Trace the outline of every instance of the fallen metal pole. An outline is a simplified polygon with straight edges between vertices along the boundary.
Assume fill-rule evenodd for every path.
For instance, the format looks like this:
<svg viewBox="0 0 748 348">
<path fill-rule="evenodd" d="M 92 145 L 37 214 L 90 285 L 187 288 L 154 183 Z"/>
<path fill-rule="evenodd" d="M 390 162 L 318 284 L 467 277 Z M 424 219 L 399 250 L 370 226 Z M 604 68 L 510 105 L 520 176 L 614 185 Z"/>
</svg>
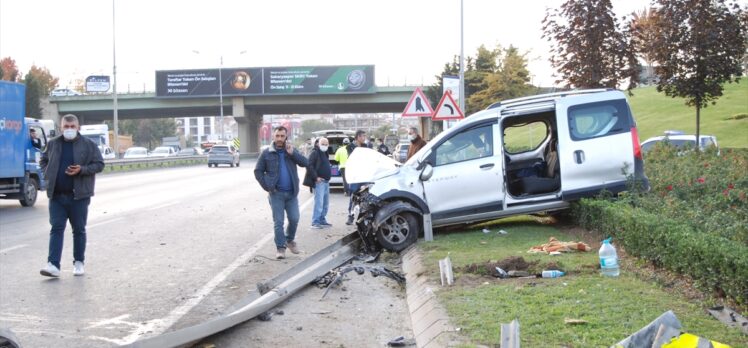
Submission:
<svg viewBox="0 0 748 348">
<path fill-rule="evenodd" d="M 196 341 L 229 328 L 253 318 L 271 309 L 288 298 L 296 292 L 309 284 L 318 277 L 322 276 L 331 270 L 349 261 L 355 257 L 360 247 L 360 239 L 357 232 L 350 234 L 333 244 L 323 249 L 269 281 L 258 285 L 262 294 L 260 298 L 225 315 L 200 324 L 137 341 L 124 347 L 155 348 L 182 346 Z"/>
</svg>

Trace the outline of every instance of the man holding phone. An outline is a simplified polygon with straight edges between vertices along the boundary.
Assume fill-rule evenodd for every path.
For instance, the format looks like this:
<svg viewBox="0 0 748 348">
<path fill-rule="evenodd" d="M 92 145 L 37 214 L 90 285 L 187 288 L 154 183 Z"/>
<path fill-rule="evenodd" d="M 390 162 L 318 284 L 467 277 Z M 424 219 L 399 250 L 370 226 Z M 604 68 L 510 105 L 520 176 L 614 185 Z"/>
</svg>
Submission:
<svg viewBox="0 0 748 348">
<path fill-rule="evenodd" d="M 91 140 L 78 134 L 79 122 L 75 115 L 69 114 L 62 117 L 61 122 L 62 136 L 51 139 L 42 155 L 40 164 L 48 181 L 47 193 L 49 200 L 49 209 L 51 229 L 50 235 L 48 261 L 46 266 L 39 272 L 44 276 L 59 277 L 65 227 L 69 219 L 73 231 L 74 276 L 80 276 L 84 274 L 85 251 L 86 245 L 86 228 L 88 209 L 90 202 L 90 197 L 94 195 L 95 174 L 101 172 L 104 167 L 104 162 L 98 146 Z"/>
<path fill-rule="evenodd" d="M 294 255 L 300 252 L 294 240 L 300 216 L 298 200 L 299 186 L 299 180 L 296 166 L 307 167 L 307 159 L 287 141 L 287 129 L 282 126 L 275 128 L 273 135 L 274 139 L 272 146 L 262 152 L 257 162 L 254 174 L 257 181 L 268 194 L 268 198 L 273 217 L 275 241 L 277 251 L 276 258 L 281 259 L 285 258 L 285 251 L 287 247 Z M 288 219 L 287 230 L 283 232 L 284 218 L 284 212 Z"/>
</svg>

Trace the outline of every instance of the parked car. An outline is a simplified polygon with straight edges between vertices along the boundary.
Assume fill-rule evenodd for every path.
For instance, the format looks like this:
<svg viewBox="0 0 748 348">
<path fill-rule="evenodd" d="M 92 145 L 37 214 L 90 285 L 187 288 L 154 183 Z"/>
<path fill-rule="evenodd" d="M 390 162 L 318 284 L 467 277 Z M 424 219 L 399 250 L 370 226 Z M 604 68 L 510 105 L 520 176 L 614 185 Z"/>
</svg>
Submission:
<svg viewBox="0 0 748 348">
<path fill-rule="evenodd" d="M 391 157 L 397 161 L 401 163 L 405 162 L 407 158 L 407 154 L 409 149 L 410 143 L 398 143 L 395 148 L 392 152 Z"/>
<path fill-rule="evenodd" d="M 335 153 L 343 144 L 343 140 L 347 137 L 350 141 L 356 133 L 354 131 L 344 130 L 322 130 L 318 131 L 312 132 L 315 138 L 324 137 L 328 139 L 329 145 L 327 153 L 328 153 L 331 166 L 331 178 L 329 183 L 331 187 L 343 187 L 343 180 L 339 168 L 339 164 L 335 159 Z"/>
<path fill-rule="evenodd" d="M 79 96 L 84 94 L 75 90 L 63 88 L 57 88 L 59 89 L 55 89 L 50 92 L 50 96 Z"/>
<path fill-rule="evenodd" d="M 232 145 L 214 145 L 208 153 L 208 165 L 209 167 L 213 166 L 216 167 L 220 164 L 229 164 L 230 167 L 239 167 L 240 163 L 240 155 L 238 150 Z"/>
<path fill-rule="evenodd" d="M 696 136 L 692 134 L 690 135 L 686 135 L 681 132 L 678 133 L 673 131 L 666 131 L 664 136 L 653 137 L 648 139 L 641 144 L 642 151 L 645 153 L 652 149 L 657 143 L 665 142 L 680 149 L 695 149 L 696 140 Z M 716 147 L 719 149 L 716 137 L 712 135 L 699 135 L 700 140 L 699 145 L 701 152 L 712 146 Z"/>
<path fill-rule="evenodd" d="M 563 92 L 533 96 L 495 103 L 436 136 L 403 165 L 370 149 L 355 148 L 346 166 L 346 177 L 349 183 L 363 183 L 362 188 L 353 194 L 355 223 L 368 248 L 399 251 L 414 243 L 421 232 L 430 237 L 434 227 L 469 223 L 520 214 L 551 212 L 568 208 L 572 201 L 597 195 L 603 190 L 616 194 L 626 190 L 629 173 L 645 190 L 649 188 L 634 119 L 624 93 L 616 90 L 600 89 Z"/>
<path fill-rule="evenodd" d="M 178 152 L 177 155 L 178 156 L 194 156 L 201 155 L 202 153 L 202 151 L 197 148 L 186 148 L 188 149 L 183 149 Z"/>
<path fill-rule="evenodd" d="M 150 154 L 149 152 L 149 157 L 171 157 L 176 156 L 177 152 L 174 147 L 168 146 L 161 146 L 154 149 Z"/>
<path fill-rule="evenodd" d="M 131 147 L 126 150 L 126 151 L 123 157 L 125 159 L 143 158 L 147 158 L 148 156 L 148 151 L 146 148 L 142 147 Z"/>
</svg>

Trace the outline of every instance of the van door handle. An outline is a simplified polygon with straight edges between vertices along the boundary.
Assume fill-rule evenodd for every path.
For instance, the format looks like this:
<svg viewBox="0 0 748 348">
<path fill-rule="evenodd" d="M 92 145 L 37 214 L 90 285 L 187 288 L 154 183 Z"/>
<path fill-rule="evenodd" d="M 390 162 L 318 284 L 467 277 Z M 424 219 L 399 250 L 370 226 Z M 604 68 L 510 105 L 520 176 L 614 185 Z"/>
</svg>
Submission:
<svg viewBox="0 0 748 348">
<path fill-rule="evenodd" d="M 582 150 L 578 150 L 574 152 L 574 156 L 576 163 L 580 164 L 584 162 L 585 158 L 584 153 Z"/>
<path fill-rule="evenodd" d="M 484 164 L 480 166 L 481 169 L 485 169 L 492 168 L 494 167 L 494 163 L 486 163 L 488 164 Z"/>
</svg>

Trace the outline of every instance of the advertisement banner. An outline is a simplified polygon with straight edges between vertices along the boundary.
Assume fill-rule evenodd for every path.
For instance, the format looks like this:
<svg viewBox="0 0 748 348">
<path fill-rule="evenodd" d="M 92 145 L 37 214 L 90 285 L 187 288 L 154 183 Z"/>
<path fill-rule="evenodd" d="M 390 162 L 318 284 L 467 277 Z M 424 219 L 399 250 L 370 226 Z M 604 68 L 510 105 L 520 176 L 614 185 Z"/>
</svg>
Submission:
<svg viewBox="0 0 748 348">
<path fill-rule="evenodd" d="M 367 66 L 338 66 L 316 67 L 286 67 L 264 68 L 264 94 L 338 94 L 361 93 L 374 93 L 374 65 Z"/>
<path fill-rule="evenodd" d="M 244 68 L 227 68 L 221 69 L 222 93 L 226 96 L 272 95 L 289 94 L 340 94 L 371 93 L 375 92 L 373 65 L 356 66 L 296 67 Z M 196 69 L 194 70 L 180 70 L 156 71 L 156 97 L 165 98 L 179 98 L 220 96 L 218 80 L 219 69 Z"/>
<path fill-rule="evenodd" d="M 110 76 L 88 76 L 85 80 L 85 88 L 86 92 L 105 92 L 109 91 L 110 87 Z"/>
</svg>

